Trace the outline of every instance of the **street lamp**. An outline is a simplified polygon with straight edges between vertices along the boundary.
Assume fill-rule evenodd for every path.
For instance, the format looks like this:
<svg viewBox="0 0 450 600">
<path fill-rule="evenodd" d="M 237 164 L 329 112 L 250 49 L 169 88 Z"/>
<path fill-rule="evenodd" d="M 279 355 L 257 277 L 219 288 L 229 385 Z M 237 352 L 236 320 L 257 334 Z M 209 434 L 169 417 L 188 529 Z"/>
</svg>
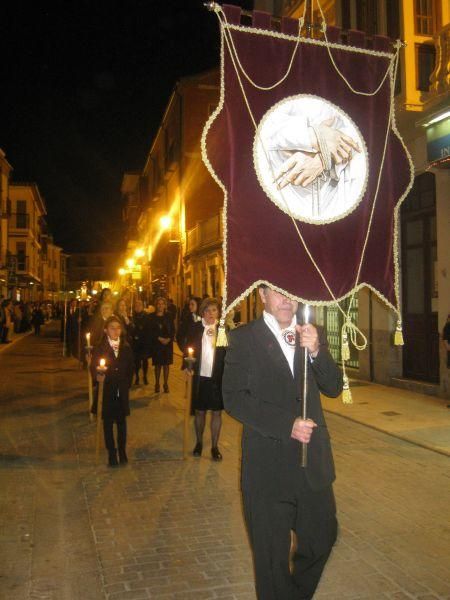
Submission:
<svg viewBox="0 0 450 600">
<path fill-rule="evenodd" d="M 139 249 L 136 249 L 134 254 L 135 258 L 141 258 L 145 256 L 145 251 L 141 248 L 137 248 Z"/>
<path fill-rule="evenodd" d="M 120 276 L 124 276 L 127 272 L 125 268 L 119 268 L 118 273 Z"/>
<path fill-rule="evenodd" d="M 126 260 L 126 264 L 128 268 L 128 269 L 132 270 L 135 265 L 135 260 L 132 258 L 130 258 Z"/>
</svg>

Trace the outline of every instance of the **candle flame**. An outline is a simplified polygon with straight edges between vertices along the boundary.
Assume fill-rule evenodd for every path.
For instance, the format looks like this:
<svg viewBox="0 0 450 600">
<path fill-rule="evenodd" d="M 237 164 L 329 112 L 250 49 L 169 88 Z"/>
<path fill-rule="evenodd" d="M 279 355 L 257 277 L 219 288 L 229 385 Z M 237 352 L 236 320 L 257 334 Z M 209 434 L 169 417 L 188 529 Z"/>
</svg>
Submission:
<svg viewBox="0 0 450 600">
<path fill-rule="evenodd" d="M 187 350 L 188 352 L 188 356 L 191 357 L 192 357 L 194 353 L 194 349 L 191 347 L 190 346 Z"/>
<path fill-rule="evenodd" d="M 104 358 L 101 358 L 99 364 L 100 367 L 103 368 L 105 367 L 106 361 Z"/>
</svg>

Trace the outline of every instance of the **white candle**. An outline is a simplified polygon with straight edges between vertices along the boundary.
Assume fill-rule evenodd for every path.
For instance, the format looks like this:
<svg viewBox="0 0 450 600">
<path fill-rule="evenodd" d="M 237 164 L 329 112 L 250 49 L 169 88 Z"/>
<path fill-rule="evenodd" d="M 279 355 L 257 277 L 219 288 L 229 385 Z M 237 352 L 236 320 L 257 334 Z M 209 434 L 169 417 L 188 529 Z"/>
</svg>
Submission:
<svg viewBox="0 0 450 600">
<path fill-rule="evenodd" d="M 87 346 L 90 346 L 90 339 L 91 335 L 90 332 L 87 332 L 86 335 L 86 340 Z"/>
<path fill-rule="evenodd" d="M 194 353 L 194 349 L 191 347 L 190 346 L 187 350 L 188 352 L 188 356 L 189 358 L 193 358 Z"/>
<path fill-rule="evenodd" d="M 106 360 L 103 358 L 101 358 L 99 364 L 100 368 L 103 369 L 105 368 Z"/>
</svg>

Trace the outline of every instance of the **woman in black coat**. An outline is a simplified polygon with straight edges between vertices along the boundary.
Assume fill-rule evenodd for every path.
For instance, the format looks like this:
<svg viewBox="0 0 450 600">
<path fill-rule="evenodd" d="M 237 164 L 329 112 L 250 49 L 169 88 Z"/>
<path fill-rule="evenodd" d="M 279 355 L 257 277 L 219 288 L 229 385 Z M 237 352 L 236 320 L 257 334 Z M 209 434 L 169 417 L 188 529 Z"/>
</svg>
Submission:
<svg viewBox="0 0 450 600">
<path fill-rule="evenodd" d="M 144 311 L 144 305 L 142 300 L 137 299 L 134 306 L 133 324 L 131 332 L 132 338 L 131 343 L 134 355 L 135 363 L 135 384 L 140 385 L 139 373 L 142 368 L 144 386 L 148 384 L 147 376 L 148 370 L 148 361 L 152 353 L 151 324 L 150 319 L 150 315 Z"/>
<path fill-rule="evenodd" d="M 201 305 L 201 299 L 196 297 L 191 297 L 187 305 L 187 310 L 183 313 L 177 333 L 176 340 L 181 351 L 184 353 L 187 343 L 187 341 L 190 336 L 190 330 L 195 323 L 202 320 L 199 314 L 200 303 Z"/>
<path fill-rule="evenodd" d="M 168 381 L 169 371 L 169 367 L 173 362 L 173 342 L 175 334 L 173 319 L 167 311 L 167 303 L 165 299 L 161 297 L 156 300 L 155 308 L 155 312 L 151 315 L 150 324 L 152 343 L 152 358 L 155 369 L 155 391 L 157 394 L 160 390 L 160 382 L 161 367 L 163 368 L 164 388 L 165 393 L 169 393 Z"/>
<path fill-rule="evenodd" d="M 221 347 L 216 348 L 216 342 L 219 313 L 219 302 L 213 298 L 206 298 L 202 303 L 200 309 L 201 321 L 194 324 L 190 329 L 185 354 L 189 355 L 189 348 L 193 349 L 193 355 L 196 360 L 194 367 L 192 389 L 192 409 L 195 415 L 195 426 L 197 442 L 193 452 L 193 456 L 201 456 L 203 445 L 203 436 L 207 411 L 211 410 L 211 453 L 213 460 L 218 461 L 223 459 L 218 447 L 218 443 L 222 421 L 222 416 L 223 403 L 221 386 L 224 366 L 225 348 Z"/>
<path fill-rule="evenodd" d="M 130 345 L 121 337 L 122 331 L 122 324 L 119 318 L 113 315 L 106 320 L 104 339 L 93 349 L 91 364 L 91 372 L 94 380 L 98 380 L 97 368 L 101 359 L 105 359 L 106 371 L 104 377 L 104 386 L 102 412 L 105 445 L 109 455 L 109 466 L 118 466 L 117 452 L 118 451 L 120 463 L 124 464 L 128 462 L 126 451 L 126 438 L 127 434 L 126 417 L 130 414 L 129 395 L 129 389 L 132 383 L 134 364 L 133 354 Z M 113 429 L 114 422 L 117 427 L 117 448 L 115 443 Z M 92 413 L 97 414 L 97 403 L 93 404 Z"/>
</svg>

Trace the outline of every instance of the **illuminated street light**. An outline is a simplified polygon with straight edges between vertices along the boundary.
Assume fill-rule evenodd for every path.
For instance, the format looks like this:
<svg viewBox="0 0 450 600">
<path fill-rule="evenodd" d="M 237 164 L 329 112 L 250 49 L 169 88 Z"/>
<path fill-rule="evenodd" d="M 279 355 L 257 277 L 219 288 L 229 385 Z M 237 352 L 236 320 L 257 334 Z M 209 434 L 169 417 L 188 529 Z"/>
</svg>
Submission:
<svg viewBox="0 0 450 600">
<path fill-rule="evenodd" d="M 135 260 L 132 258 L 126 260 L 126 264 L 129 269 L 133 269 L 133 268 L 135 265 Z"/>
<path fill-rule="evenodd" d="M 145 253 L 145 252 L 142 248 L 138 248 L 137 250 L 136 248 L 134 255 L 136 258 L 140 258 L 144 257 Z"/>
<path fill-rule="evenodd" d="M 126 274 L 126 270 L 123 268 L 119 268 L 118 273 L 121 277 L 122 276 Z"/>
<path fill-rule="evenodd" d="M 164 230 L 166 230 L 170 228 L 172 221 L 171 217 L 168 215 L 166 215 L 161 217 L 160 222 L 161 228 Z"/>
</svg>

